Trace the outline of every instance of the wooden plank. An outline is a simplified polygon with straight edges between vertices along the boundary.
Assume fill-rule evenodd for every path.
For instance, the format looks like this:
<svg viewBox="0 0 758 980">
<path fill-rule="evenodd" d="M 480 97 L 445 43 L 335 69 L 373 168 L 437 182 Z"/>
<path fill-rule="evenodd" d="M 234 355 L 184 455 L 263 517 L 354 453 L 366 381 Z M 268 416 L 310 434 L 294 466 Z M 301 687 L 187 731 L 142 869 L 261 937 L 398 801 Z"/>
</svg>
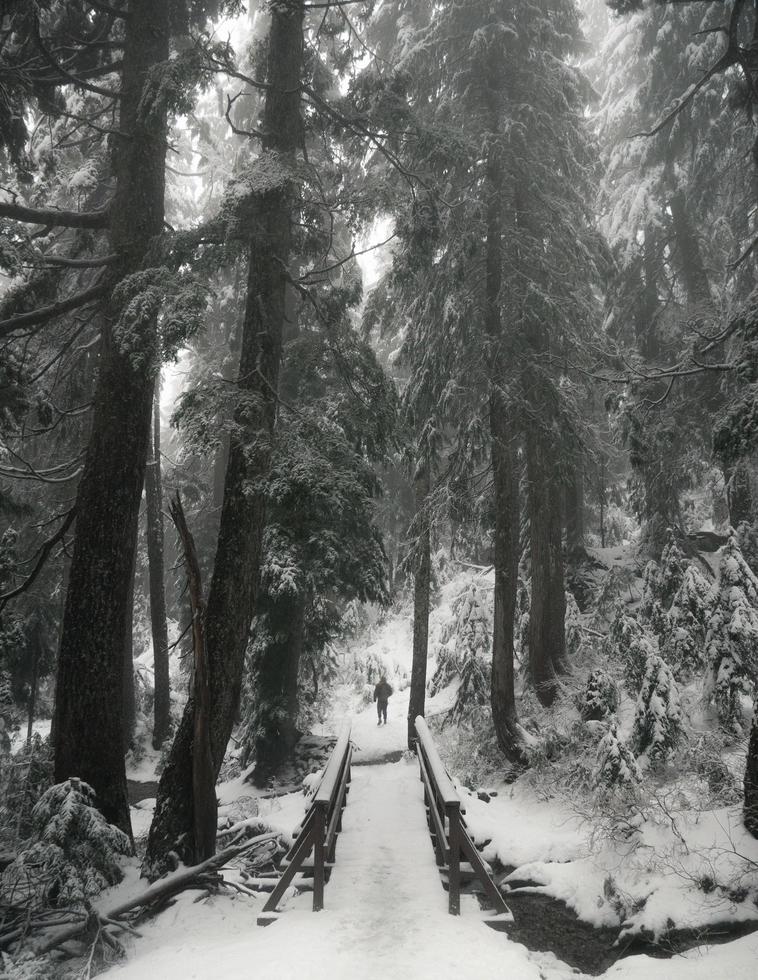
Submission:
<svg viewBox="0 0 758 980">
<path fill-rule="evenodd" d="M 351 727 L 349 721 L 343 728 L 333 750 L 318 788 L 312 802 L 328 805 L 333 799 L 337 783 L 341 774 L 349 745 Z"/>
<path fill-rule="evenodd" d="M 461 849 L 468 858 L 473 868 L 475 869 L 487 895 L 497 912 L 510 914 L 510 911 L 501 893 L 490 876 L 481 857 L 471 841 L 467 833 L 463 832 L 460 838 Z"/>
<path fill-rule="evenodd" d="M 425 754 L 433 781 L 439 792 L 440 800 L 443 804 L 456 803 L 460 806 L 460 800 L 449 776 L 440 758 L 427 725 L 423 717 L 419 715 L 415 720 L 415 727 Z"/>
<path fill-rule="evenodd" d="M 428 809 L 431 816 L 432 828 L 432 837 L 435 848 L 437 864 L 442 865 L 448 863 L 448 855 L 447 840 L 443 820 L 438 810 L 431 788 L 431 782 L 422 753 L 420 752 L 418 756 L 422 777 L 430 802 Z"/>
<path fill-rule="evenodd" d="M 449 862 L 448 867 L 449 889 L 449 914 L 460 915 L 460 857 L 461 849 L 460 838 L 463 833 L 459 820 L 458 800 L 453 803 L 448 803 L 446 807 L 448 823 L 449 843 Z"/>
<path fill-rule="evenodd" d="M 279 902 L 308 855 L 313 845 L 313 836 L 311 832 L 300 835 L 293 849 L 291 858 L 283 874 L 268 900 L 263 907 L 264 912 L 275 912 Z"/>
</svg>

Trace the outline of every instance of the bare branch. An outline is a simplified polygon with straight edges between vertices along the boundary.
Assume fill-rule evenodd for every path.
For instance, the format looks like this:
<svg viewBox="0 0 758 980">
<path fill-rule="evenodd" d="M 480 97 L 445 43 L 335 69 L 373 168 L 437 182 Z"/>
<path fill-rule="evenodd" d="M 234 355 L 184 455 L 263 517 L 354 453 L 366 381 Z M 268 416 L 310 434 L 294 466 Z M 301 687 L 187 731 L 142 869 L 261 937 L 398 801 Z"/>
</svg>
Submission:
<svg viewBox="0 0 758 980">
<path fill-rule="evenodd" d="M 92 212 L 82 212 L 59 210 L 54 208 L 46 209 L 33 208 L 7 201 L 0 201 L 0 218 L 5 217 L 13 220 L 53 227 L 62 227 L 100 229 L 108 227 L 110 215 L 108 209 Z"/>
<path fill-rule="evenodd" d="M 92 287 L 63 300 L 44 307 L 14 316 L 0 322 L 0 338 L 26 327 L 44 323 L 62 314 L 81 307 L 90 302 L 104 297 L 110 292 L 111 286 L 106 283 L 100 283 Z"/>
<path fill-rule="evenodd" d="M 27 591 L 38 577 L 45 565 L 49 556 L 56 544 L 62 540 L 76 518 L 76 510 L 74 506 L 68 513 L 64 521 L 58 530 L 40 546 L 36 554 L 36 561 L 33 569 L 29 576 L 19 586 L 4 594 L 0 595 L 0 612 L 9 600 Z"/>
</svg>

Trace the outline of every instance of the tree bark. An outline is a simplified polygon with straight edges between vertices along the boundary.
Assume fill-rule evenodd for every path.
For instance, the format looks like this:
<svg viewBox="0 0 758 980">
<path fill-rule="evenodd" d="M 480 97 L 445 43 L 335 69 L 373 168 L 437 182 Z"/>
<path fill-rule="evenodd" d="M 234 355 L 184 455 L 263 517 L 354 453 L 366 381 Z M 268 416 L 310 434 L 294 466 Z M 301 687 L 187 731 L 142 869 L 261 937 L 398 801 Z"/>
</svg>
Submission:
<svg viewBox="0 0 758 980">
<path fill-rule="evenodd" d="M 55 715 L 55 781 L 77 776 L 93 786 L 105 818 L 131 833 L 122 745 L 124 618 L 134 557 L 137 523 L 144 476 L 157 346 L 155 318 L 115 329 L 118 310 L 113 309 L 104 328 L 90 442 L 77 496 L 77 524 L 59 653 Z M 139 106 L 151 68 L 169 58 L 169 0 L 131 0 L 125 32 L 118 134 L 112 136 L 116 183 L 114 200 L 109 213 L 112 250 L 121 258 L 113 270 L 113 284 L 141 268 L 151 240 L 162 233 L 164 220 L 164 170 L 167 126 L 166 107 L 146 113 Z"/>
<path fill-rule="evenodd" d="M 249 216 L 248 281 L 242 335 L 238 386 L 242 402 L 237 419 L 244 433 L 230 442 L 218 542 L 206 613 L 206 638 L 209 660 L 211 700 L 211 748 L 215 775 L 219 770 L 238 711 L 245 652 L 257 597 L 266 501 L 258 487 L 268 471 L 273 437 L 291 247 L 291 224 L 296 190 L 288 183 L 257 195 Z M 263 117 L 263 150 L 294 161 L 301 142 L 300 90 L 303 60 L 304 3 L 294 0 L 286 5 L 272 6 L 265 107 Z M 147 874 L 160 873 L 169 850 L 177 850 L 184 859 L 193 854 L 191 807 L 192 706 L 190 702 L 177 732 L 159 787 L 158 800 L 143 868 Z"/>
<path fill-rule="evenodd" d="M 429 460 L 422 457 L 419 461 L 414 480 L 415 511 L 418 525 L 417 558 L 414 580 L 413 645 L 409 702 L 407 721 L 407 743 L 410 750 L 414 749 L 416 742 L 415 717 L 425 714 L 425 699 L 428 647 L 431 571 L 431 543 L 430 522 L 428 510 L 431 485 Z"/>
<path fill-rule="evenodd" d="M 160 381 L 156 378 L 153 409 L 152 436 L 145 477 L 146 511 L 146 532 L 148 561 L 151 628 L 153 645 L 154 677 L 154 708 L 153 747 L 158 750 L 169 734 L 170 724 L 170 696 L 168 639 L 164 572 L 164 538 L 160 444 Z"/>
<path fill-rule="evenodd" d="M 753 509 L 752 494 L 749 471 L 744 460 L 739 460 L 729 466 L 724 466 L 723 468 L 730 524 L 735 529 L 743 522 L 753 523 Z"/>
<path fill-rule="evenodd" d="M 130 584 L 125 611 L 125 625 L 123 667 L 123 739 L 124 753 L 128 752 L 132 745 L 136 720 L 136 700 L 134 680 L 133 635 L 133 622 L 136 564 L 136 541 L 135 552 L 132 567 Z"/>
<path fill-rule="evenodd" d="M 578 465 L 572 466 L 565 488 L 565 511 L 566 541 L 568 554 L 584 551 L 584 478 L 580 459 Z"/>
<path fill-rule="evenodd" d="M 561 532 L 559 482 L 554 478 L 551 454 L 544 442 L 544 435 L 532 428 L 527 434 L 527 468 L 532 572 L 529 628 L 530 668 L 537 695 L 542 705 L 550 706 L 555 699 L 557 688 L 557 676 L 563 669 L 566 657 L 565 636 L 565 598 Z"/>
<path fill-rule="evenodd" d="M 203 595 L 200 569 L 193 538 L 187 524 L 178 492 L 171 504 L 171 515 L 182 542 L 189 586 L 193 634 L 193 693 L 194 697 L 192 774 L 195 860 L 199 863 L 211 857 L 215 852 L 217 821 L 217 805 L 215 793 L 215 778 L 210 745 L 210 714 L 211 708 L 207 653 L 205 638 L 205 603 Z"/>
<path fill-rule="evenodd" d="M 487 234 L 485 268 L 485 327 L 490 347 L 489 359 L 491 366 L 489 404 L 490 448 L 493 472 L 495 517 L 494 542 L 495 581 L 490 701 L 494 726 L 500 749 L 511 762 L 520 765 L 523 761 L 515 698 L 514 671 L 514 630 L 518 575 L 520 524 L 518 479 L 515 465 L 514 422 L 508 416 L 508 408 L 503 390 L 507 379 L 507 352 L 511 348 L 504 335 L 501 311 L 503 268 L 503 171 L 498 149 L 492 149 L 487 167 Z M 493 124 L 497 129 L 498 115 L 493 110 Z"/>
<path fill-rule="evenodd" d="M 744 797 L 743 820 L 745 827 L 753 837 L 758 838 L 758 705 L 752 725 L 748 747 L 745 775 L 744 780 Z"/>
<path fill-rule="evenodd" d="M 297 725 L 299 709 L 298 682 L 299 669 L 304 647 L 306 602 L 305 595 L 298 594 L 268 603 L 267 611 L 269 643 L 259 650 L 254 666 L 254 685 L 256 702 L 254 712 L 256 735 L 253 749 L 256 765 L 254 776 L 256 785 L 263 787 L 290 756 L 300 735 Z"/>
<path fill-rule="evenodd" d="M 489 406 L 495 511 L 494 550 L 495 579 L 491 689 L 491 707 L 494 727 L 499 747 L 509 761 L 522 766 L 524 759 L 516 709 L 514 675 L 514 633 L 518 577 L 520 516 L 518 479 L 514 438 L 503 397 L 499 392 L 491 392 Z"/>
</svg>

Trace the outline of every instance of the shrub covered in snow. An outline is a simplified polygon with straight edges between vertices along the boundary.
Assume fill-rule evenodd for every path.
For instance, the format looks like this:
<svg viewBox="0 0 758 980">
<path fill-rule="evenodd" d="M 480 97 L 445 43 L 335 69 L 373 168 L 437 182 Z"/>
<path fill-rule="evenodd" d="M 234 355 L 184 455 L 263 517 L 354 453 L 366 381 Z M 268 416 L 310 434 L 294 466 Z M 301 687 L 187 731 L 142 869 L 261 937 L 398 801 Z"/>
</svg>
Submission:
<svg viewBox="0 0 758 980">
<path fill-rule="evenodd" d="M 687 566 L 690 562 L 683 556 L 673 532 L 670 527 L 667 532 L 667 539 L 661 555 L 659 578 L 659 597 L 661 605 L 664 610 L 669 609 L 677 592 L 681 586 Z"/>
<path fill-rule="evenodd" d="M 640 615 L 643 620 L 650 621 L 652 617 L 654 605 L 657 603 L 660 604 L 660 568 L 658 564 L 655 560 L 649 560 L 645 567 L 643 575 L 643 588 L 642 597 L 640 605 Z"/>
<path fill-rule="evenodd" d="M 4 871 L 0 879 L 0 900 L 11 904 L 44 905 L 48 904 L 83 905 L 104 888 L 121 880 L 122 872 L 118 862 L 118 856 L 131 854 L 132 848 L 130 840 L 122 831 L 108 823 L 95 805 L 95 793 L 89 785 L 75 778 L 48 788 L 32 810 L 32 837 L 28 845 Z"/>
<path fill-rule="evenodd" d="M 723 549 L 719 567 L 716 603 L 708 624 L 706 643 L 708 666 L 705 694 L 707 699 L 715 701 L 721 725 L 728 730 L 740 730 L 742 722 L 740 695 L 752 693 L 758 679 L 758 581 L 740 552 L 736 537 L 732 534 Z"/>
<path fill-rule="evenodd" d="M 453 616 L 452 629 L 445 648 L 446 652 L 438 661 L 438 667 L 432 682 L 433 693 L 442 688 L 443 680 L 451 675 L 453 666 L 457 663 L 457 672 L 460 682 L 450 717 L 453 721 L 474 720 L 483 707 L 489 703 L 491 642 L 492 630 L 490 606 L 480 588 L 473 579 L 453 602 L 452 609 Z"/>
<path fill-rule="evenodd" d="M 663 762 L 675 749 L 682 735 L 682 711 L 678 688 L 670 668 L 660 656 L 651 653 L 648 659 L 642 685 L 637 702 L 631 741 L 636 756 L 644 756 L 649 763 L 654 765 Z"/>
<path fill-rule="evenodd" d="M 705 639 L 709 620 L 713 612 L 716 597 L 712 585 L 696 566 L 691 564 L 687 569 L 668 613 L 662 643 L 662 655 L 678 677 L 690 677 L 705 668 Z"/>
<path fill-rule="evenodd" d="M 641 782 L 642 776 L 634 755 L 630 748 L 619 738 L 617 721 L 614 719 L 598 745 L 594 774 L 599 792 L 610 789 L 634 787 Z"/>
<path fill-rule="evenodd" d="M 599 668 L 592 671 L 588 676 L 580 707 L 580 713 L 583 721 L 600 721 L 615 713 L 618 706 L 618 690 L 613 680 L 605 670 Z"/>
<path fill-rule="evenodd" d="M 621 662 L 627 688 L 634 696 L 639 692 L 645 672 L 648 657 L 656 653 L 655 642 L 635 617 L 627 613 L 622 604 L 618 602 L 605 645 L 605 651 L 609 659 Z"/>
</svg>

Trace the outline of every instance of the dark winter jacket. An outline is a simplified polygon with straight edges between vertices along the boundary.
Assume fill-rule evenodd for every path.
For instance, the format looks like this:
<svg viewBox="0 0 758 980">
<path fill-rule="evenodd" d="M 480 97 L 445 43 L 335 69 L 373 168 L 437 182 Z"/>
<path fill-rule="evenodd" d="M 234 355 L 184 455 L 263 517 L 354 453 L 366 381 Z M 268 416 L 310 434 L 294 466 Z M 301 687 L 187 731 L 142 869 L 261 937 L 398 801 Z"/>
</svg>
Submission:
<svg viewBox="0 0 758 980">
<path fill-rule="evenodd" d="M 393 688 L 387 681 L 380 681 L 376 686 L 374 692 L 374 701 L 386 702 L 393 693 Z"/>
</svg>

